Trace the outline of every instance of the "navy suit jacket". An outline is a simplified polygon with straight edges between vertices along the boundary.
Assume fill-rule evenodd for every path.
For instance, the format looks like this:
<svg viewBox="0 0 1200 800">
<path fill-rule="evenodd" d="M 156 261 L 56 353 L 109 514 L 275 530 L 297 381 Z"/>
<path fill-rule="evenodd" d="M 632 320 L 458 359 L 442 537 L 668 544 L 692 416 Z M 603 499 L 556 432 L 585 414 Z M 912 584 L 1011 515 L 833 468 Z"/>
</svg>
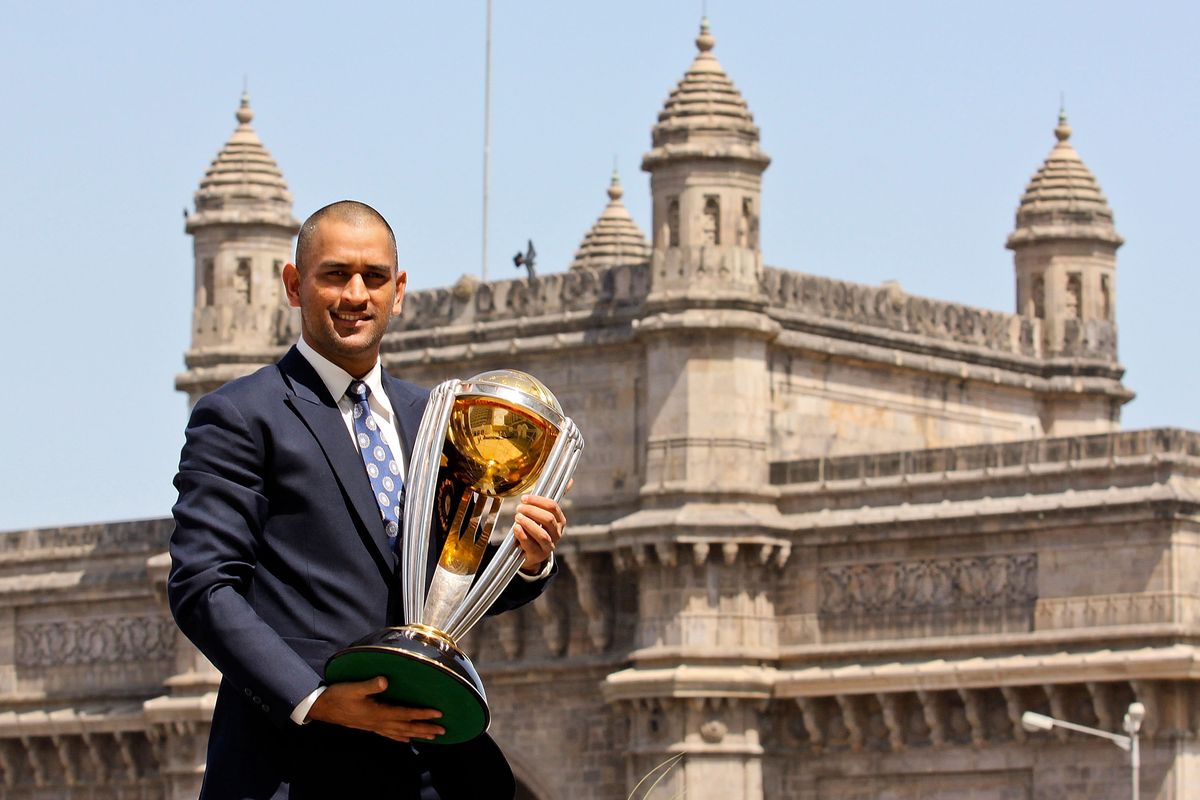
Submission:
<svg viewBox="0 0 1200 800">
<path fill-rule="evenodd" d="M 321 685 L 324 662 L 334 651 L 382 627 L 404 623 L 396 556 L 391 550 L 366 472 L 334 399 L 307 360 L 294 347 L 278 362 L 200 398 L 191 415 L 175 485 L 179 492 L 170 547 L 172 566 L 167 588 L 172 611 L 181 629 L 222 674 L 210 736 L 203 798 L 218 800 L 250 798 L 415 797 L 421 772 L 431 773 L 443 798 L 512 798 L 513 780 L 503 756 L 487 736 L 462 745 L 415 748 L 376 735 L 316 722 L 300 727 L 289 718 L 296 705 Z M 383 380 L 408 462 L 429 392 L 384 374 Z M 514 580 L 489 614 L 515 607 L 536 598 L 547 581 L 529 582 Z M 471 768 L 442 769 L 440 765 L 463 756 Z"/>
</svg>

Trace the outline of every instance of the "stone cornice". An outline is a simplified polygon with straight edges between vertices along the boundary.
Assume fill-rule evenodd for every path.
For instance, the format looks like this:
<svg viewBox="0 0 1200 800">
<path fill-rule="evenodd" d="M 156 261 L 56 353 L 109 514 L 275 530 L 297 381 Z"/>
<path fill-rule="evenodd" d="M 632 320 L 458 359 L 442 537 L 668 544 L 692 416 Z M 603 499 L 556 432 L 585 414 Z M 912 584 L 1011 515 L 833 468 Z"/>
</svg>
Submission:
<svg viewBox="0 0 1200 800">
<path fill-rule="evenodd" d="M 606 701 L 610 703 L 647 697 L 719 697 L 764 700 L 772 696 L 777 671 L 769 667 L 747 666 L 699 666 L 681 665 L 676 667 L 644 669 L 631 668 L 607 676 L 602 690 Z"/>
<path fill-rule="evenodd" d="M 300 224 L 289 211 L 248 208 L 231 208 L 227 209 L 206 209 L 188 215 L 185 225 L 185 233 L 194 234 L 204 229 L 211 228 L 221 229 L 228 227 L 242 228 L 252 226 L 274 229 L 289 236 L 294 236 L 300 228 Z"/>
<path fill-rule="evenodd" d="M 98 704 L 92 708 L 68 707 L 51 710 L 8 711 L 0 712 L 0 738 L 13 738 L 24 736 L 78 735 L 84 732 L 131 732 L 141 733 L 146 728 L 141 701 L 104 705 Z"/>
<path fill-rule="evenodd" d="M 830 493 L 911 486 L 927 483 L 996 483 L 998 479 L 1071 474 L 1076 476 L 1090 472 L 1165 465 L 1194 476 L 1200 468 L 1200 433 L 1178 429 L 1165 428 L 902 451 L 826 457 L 772 463 L 771 483 L 781 487 L 784 498 L 818 494 L 825 500 Z"/>
<path fill-rule="evenodd" d="M 747 144 L 734 141 L 717 141 L 707 140 L 683 143 L 669 143 L 656 147 L 644 154 L 641 164 L 642 171 L 653 172 L 660 171 L 665 167 L 696 162 L 726 162 L 736 164 L 744 164 L 754 171 L 760 173 L 766 170 L 772 159 L 755 144 Z"/>
<path fill-rule="evenodd" d="M 856 664 L 840 667 L 812 667 L 774 672 L 773 690 L 776 697 L 821 696 L 825 695 L 1006 686 L 1037 686 L 1049 684 L 1138 679 L 1143 680 L 1200 680 L 1200 651 L 1193 645 L 1179 644 L 1165 647 L 1037 655 L 1014 655 L 991 658 L 977 657 L 958 660 L 941 660 L 864 666 Z"/>
<path fill-rule="evenodd" d="M 957 535 L 992 536 L 999 530 L 1028 531 L 1069 523 L 1078 524 L 1083 512 L 1101 512 L 1106 523 L 1119 519 L 1142 520 L 1159 518 L 1174 507 L 1183 514 L 1200 515 L 1200 504 L 1195 497 L 1169 485 L 1158 484 L 1128 489 L 1116 488 L 1003 498 L 982 498 L 965 501 L 910 505 L 904 504 L 854 509 L 809 511 L 784 516 L 804 545 L 815 546 L 845 543 L 852 538 L 859 543 L 887 539 Z"/>
<path fill-rule="evenodd" d="M 1090 648 L 1154 644 L 1172 646 L 1182 641 L 1200 643 L 1200 625 L 1163 622 L 1071 628 L 1053 628 L 1020 633 L 985 633 L 882 640 L 857 639 L 850 641 L 780 646 L 773 656 L 782 668 L 810 666 L 816 663 L 858 664 L 869 663 L 892 663 L 899 659 L 918 661 L 933 657 L 940 658 L 957 654 L 976 656 L 993 652 L 997 658 L 1016 653 L 1026 653 L 1075 646 Z M 678 660 L 690 659 L 693 653 L 677 647 L 671 655 Z M 1085 598 L 1049 598 L 1050 601 L 1061 600 L 1072 601 L 1093 599 Z M 1135 594 L 1127 597 L 1139 598 L 1145 595 Z"/>
<path fill-rule="evenodd" d="M 828 358 L 872 364 L 909 372 L 940 375 L 954 380 L 968 380 L 1037 392 L 1045 396 L 1091 394 L 1109 395 L 1123 403 L 1132 399 L 1135 395 L 1119 382 L 1125 368 L 1114 363 L 1056 358 L 1052 364 L 1039 358 L 1002 354 L 977 348 L 932 340 L 908 342 L 915 338 L 878 331 L 863 330 L 859 326 L 822 322 L 818 325 L 793 326 L 773 312 L 784 328 L 775 341 L 776 347 Z"/>
<path fill-rule="evenodd" d="M 777 322 L 759 311 L 736 308 L 715 308 L 709 309 L 690 308 L 674 311 L 664 311 L 636 320 L 633 324 L 636 335 L 641 339 L 653 335 L 666 335 L 675 334 L 688 335 L 707 330 L 713 330 L 770 341 L 779 335 L 781 328 Z"/>
</svg>

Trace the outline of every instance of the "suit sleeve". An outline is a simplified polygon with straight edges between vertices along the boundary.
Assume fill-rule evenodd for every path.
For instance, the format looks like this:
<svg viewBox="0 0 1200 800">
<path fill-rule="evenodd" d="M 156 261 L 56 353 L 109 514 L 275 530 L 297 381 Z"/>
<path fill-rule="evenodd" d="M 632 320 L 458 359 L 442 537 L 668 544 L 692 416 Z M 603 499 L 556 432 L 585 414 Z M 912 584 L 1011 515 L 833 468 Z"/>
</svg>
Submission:
<svg viewBox="0 0 1200 800">
<path fill-rule="evenodd" d="M 192 412 L 175 484 L 180 496 L 173 510 L 176 526 L 170 541 L 172 564 L 167 588 L 170 606 L 178 626 L 239 692 L 281 726 L 294 724 L 288 719 L 294 707 L 321 684 L 320 676 L 259 616 L 248 601 L 269 506 L 264 490 L 265 457 L 263 443 L 256 439 L 242 415 L 227 397 L 218 393 L 203 397 Z"/>
</svg>

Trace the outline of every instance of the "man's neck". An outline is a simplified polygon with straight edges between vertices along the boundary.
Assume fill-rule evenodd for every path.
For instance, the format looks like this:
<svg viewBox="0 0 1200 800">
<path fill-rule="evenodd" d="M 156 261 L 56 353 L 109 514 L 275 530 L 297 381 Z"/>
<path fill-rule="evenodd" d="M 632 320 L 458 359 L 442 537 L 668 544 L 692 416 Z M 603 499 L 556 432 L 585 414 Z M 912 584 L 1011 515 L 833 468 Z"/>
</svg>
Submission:
<svg viewBox="0 0 1200 800">
<path fill-rule="evenodd" d="M 361 379 L 369 373 L 379 361 L 378 350 L 373 354 L 362 359 L 349 360 L 335 353 L 329 353 L 315 346 L 302 333 L 301 338 L 311 351 L 319 355 L 327 361 L 343 370 L 353 378 Z"/>
</svg>

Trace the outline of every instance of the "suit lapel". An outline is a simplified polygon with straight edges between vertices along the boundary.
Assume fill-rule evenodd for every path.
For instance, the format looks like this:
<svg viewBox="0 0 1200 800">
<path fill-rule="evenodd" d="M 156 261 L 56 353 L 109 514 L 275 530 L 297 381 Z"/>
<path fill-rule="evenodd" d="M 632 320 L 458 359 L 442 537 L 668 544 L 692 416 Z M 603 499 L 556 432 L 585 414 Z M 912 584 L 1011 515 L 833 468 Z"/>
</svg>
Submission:
<svg viewBox="0 0 1200 800">
<path fill-rule="evenodd" d="M 316 440 L 327 460 L 335 477 L 373 548 L 381 559 L 385 574 L 391 574 L 397 561 L 388 544 L 381 515 L 361 457 L 349 435 L 339 409 L 318 375 L 305 358 L 293 347 L 278 364 L 292 390 L 285 398 L 285 402 L 299 415 Z"/>
</svg>

